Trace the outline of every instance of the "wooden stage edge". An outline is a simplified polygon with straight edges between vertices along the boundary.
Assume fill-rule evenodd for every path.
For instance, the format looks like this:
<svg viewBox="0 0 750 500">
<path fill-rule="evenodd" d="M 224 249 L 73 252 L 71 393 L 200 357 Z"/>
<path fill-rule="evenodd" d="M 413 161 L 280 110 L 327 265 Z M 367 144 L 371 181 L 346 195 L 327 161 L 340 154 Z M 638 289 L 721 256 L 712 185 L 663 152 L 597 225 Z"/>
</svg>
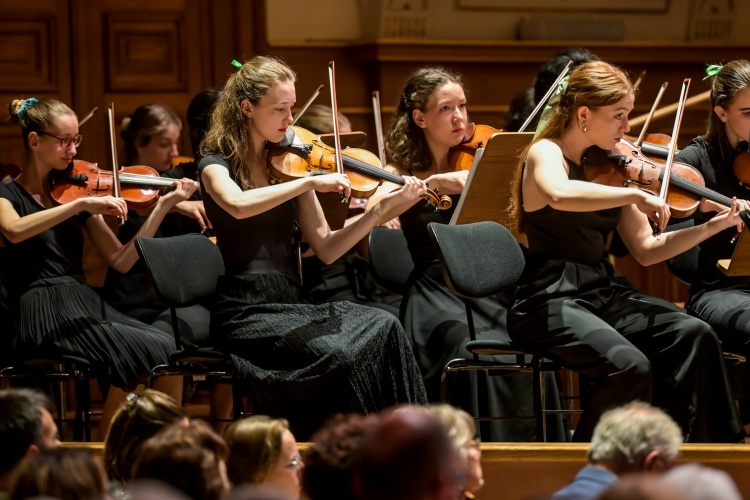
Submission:
<svg viewBox="0 0 750 500">
<path fill-rule="evenodd" d="M 586 462 L 586 452 L 589 444 L 557 443 L 482 443 L 482 462 L 485 480 L 485 485 L 476 498 L 483 499 L 503 498 L 509 500 L 522 500 L 543 498 L 569 482 Z M 686 444 L 681 447 L 680 463 L 689 462 L 697 462 L 707 466 L 726 471 L 732 477 L 744 498 L 750 498 L 750 445 Z M 97 455 L 102 455 L 103 443 L 89 443 L 67 442 L 64 446 L 91 448 Z M 300 442 L 300 449 L 304 450 L 308 445 Z"/>
</svg>

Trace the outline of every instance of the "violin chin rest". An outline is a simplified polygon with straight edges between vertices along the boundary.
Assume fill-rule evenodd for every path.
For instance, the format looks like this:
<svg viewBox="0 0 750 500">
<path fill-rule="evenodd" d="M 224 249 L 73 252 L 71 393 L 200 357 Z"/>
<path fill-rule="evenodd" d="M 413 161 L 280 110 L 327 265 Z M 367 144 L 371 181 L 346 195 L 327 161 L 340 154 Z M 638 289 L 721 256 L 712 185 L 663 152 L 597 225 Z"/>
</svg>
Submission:
<svg viewBox="0 0 750 500">
<path fill-rule="evenodd" d="M 288 127 L 285 133 L 284 137 L 277 145 L 280 147 L 288 147 L 292 145 L 295 137 L 295 133 L 293 129 L 290 127 Z"/>
</svg>

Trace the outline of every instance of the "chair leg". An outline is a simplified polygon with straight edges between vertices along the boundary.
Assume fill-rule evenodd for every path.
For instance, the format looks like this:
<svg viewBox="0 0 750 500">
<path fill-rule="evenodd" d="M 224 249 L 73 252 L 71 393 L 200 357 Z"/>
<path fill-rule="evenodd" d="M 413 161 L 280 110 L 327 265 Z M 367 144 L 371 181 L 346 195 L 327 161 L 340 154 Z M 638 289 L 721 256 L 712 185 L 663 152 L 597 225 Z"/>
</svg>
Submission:
<svg viewBox="0 0 750 500">
<path fill-rule="evenodd" d="M 533 367 L 532 372 L 532 381 L 534 421 L 534 432 L 535 440 L 539 442 L 540 438 L 546 442 L 542 395 L 542 381 L 543 373 L 540 366 L 541 360 L 538 356 L 533 356 L 532 363 Z"/>
</svg>

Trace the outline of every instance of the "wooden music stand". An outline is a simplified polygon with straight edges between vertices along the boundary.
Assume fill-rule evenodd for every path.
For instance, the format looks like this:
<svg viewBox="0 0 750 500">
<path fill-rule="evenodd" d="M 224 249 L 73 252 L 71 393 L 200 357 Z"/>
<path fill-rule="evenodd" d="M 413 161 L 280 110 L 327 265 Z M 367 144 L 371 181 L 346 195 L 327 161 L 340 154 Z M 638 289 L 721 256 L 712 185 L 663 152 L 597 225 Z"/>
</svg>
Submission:
<svg viewBox="0 0 750 500">
<path fill-rule="evenodd" d="M 748 228 L 748 224 L 750 224 L 750 211 L 741 211 L 740 216 L 745 224 L 745 226 L 739 236 L 734 250 L 731 259 L 722 259 L 717 262 L 718 269 L 724 274 L 728 276 L 750 276 L 750 239 L 747 238 Z"/>
<path fill-rule="evenodd" d="M 501 132 L 491 136 L 484 150 L 478 150 L 462 194 L 449 224 L 464 224 L 483 221 L 496 221 L 510 230 L 519 242 L 526 244 L 526 235 L 517 232 L 515 221 L 511 220 L 508 210 L 512 196 L 512 183 L 519 160 L 519 156 L 532 140 L 534 134 L 527 132 L 521 133 Z"/>
</svg>

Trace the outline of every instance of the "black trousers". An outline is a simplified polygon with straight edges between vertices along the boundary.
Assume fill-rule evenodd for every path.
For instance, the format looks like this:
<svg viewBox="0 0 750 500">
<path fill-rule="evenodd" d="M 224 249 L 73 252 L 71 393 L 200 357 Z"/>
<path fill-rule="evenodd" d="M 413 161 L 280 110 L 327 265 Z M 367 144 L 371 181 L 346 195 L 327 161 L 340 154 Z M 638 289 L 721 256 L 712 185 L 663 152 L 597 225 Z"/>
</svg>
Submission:
<svg viewBox="0 0 750 500">
<path fill-rule="evenodd" d="M 530 344 L 542 350 L 549 357 L 589 378 L 595 384 L 595 390 L 573 436 L 575 441 L 589 441 L 602 412 L 637 399 L 649 402 L 666 410 L 682 428 L 687 442 L 739 442 L 745 436 L 734 403 L 718 338 L 708 324 L 668 302 L 641 293 L 610 280 L 607 287 L 591 287 L 607 277 L 608 269 L 576 266 L 576 272 L 570 273 L 571 266 L 568 262 L 563 275 L 545 286 L 523 286 L 519 289 L 520 299 L 515 302 L 508 319 L 510 334 L 516 340 Z"/>
</svg>

